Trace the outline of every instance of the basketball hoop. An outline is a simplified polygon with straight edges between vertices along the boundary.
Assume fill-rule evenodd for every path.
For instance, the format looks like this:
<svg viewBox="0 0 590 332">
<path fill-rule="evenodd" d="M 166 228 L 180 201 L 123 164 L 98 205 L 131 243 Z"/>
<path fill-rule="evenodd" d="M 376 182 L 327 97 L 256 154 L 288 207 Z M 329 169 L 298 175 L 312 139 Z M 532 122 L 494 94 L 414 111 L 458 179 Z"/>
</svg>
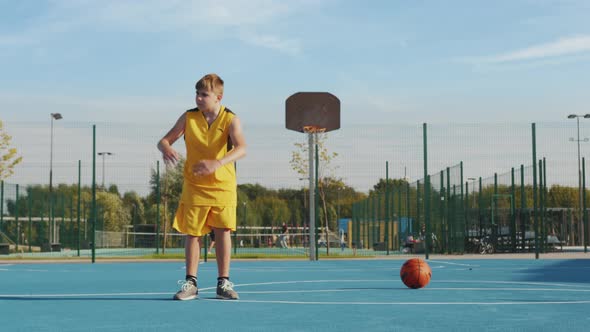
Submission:
<svg viewBox="0 0 590 332">
<path fill-rule="evenodd" d="M 303 132 L 306 133 L 324 133 L 326 130 L 327 129 L 319 126 L 311 125 L 307 125 L 309 126 L 303 126 Z"/>
<path fill-rule="evenodd" d="M 285 124 L 287 129 L 309 134 L 308 135 L 309 175 L 309 241 L 309 254 L 310 260 L 314 261 L 317 259 L 316 244 L 316 203 L 315 201 L 317 186 L 317 182 L 314 184 L 314 178 L 317 181 L 317 164 L 314 160 L 314 144 L 317 152 L 317 134 L 322 134 L 331 131 L 336 130 L 340 128 L 340 100 L 335 96 L 326 92 L 297 92 L 285 100 Z M 315 186 L 316 190 L 312 190 Z"/>
</svg>

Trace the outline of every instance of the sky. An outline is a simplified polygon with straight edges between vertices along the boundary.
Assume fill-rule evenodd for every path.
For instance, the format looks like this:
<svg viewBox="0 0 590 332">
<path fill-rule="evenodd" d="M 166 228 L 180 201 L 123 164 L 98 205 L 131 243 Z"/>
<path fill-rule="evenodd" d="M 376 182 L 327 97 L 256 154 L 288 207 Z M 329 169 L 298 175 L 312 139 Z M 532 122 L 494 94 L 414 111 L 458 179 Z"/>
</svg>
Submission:
<svg viewBox="0 0 590 332">
<path fill-rule="evenodd" d="M 285 98 L 299 91 L 323 91 L 332 93 L 341 99 L 341 125 L 385 123 L 451 123 L 561 121 L 568 113 L 589 113 L 588 88 L 590 80 L 590 0 L 409 1 L 279 0 L 154 1 L 102 0 L 0 1 L 0 118 L 6 122 L 35 120 L 48 121 L 50 112 L 59 112 L 69 121 L 142 122 L 171 126 L 184 110 L 194 107 L 194 83 L 205 74 L 215 72 L 226 81 L 224 102 L 240 116 L 245 124 L 284 124 Z"/>
<path fill-rule="evenodd" d="M 589 113 L 590 59 L 590 1 L 586 0 L 459 0 L 447 1 L 247 0 L 186 1 L 70 0 L 0 0 L 0 117 L 24 160 L 12 180 L 19 183 L 45 183 L 47 177 L 50 113 L 60 112 L 64 118 L 55 124 L 55 179 L 69 182 L 79 159 L 90 162 L 90 123 L 98 123 L 98 150 L 116 153 L 107 162 L 107 177 L 119 174 L 119 181 L 145 186 L 153 163 L 160 157 L 154 145 L 184 111 L 194 107 L 194 83 L 205 74 L 215 72 L 226 81 L 223 102 L 241 118 L 250 151 L 239 167 L 244 180 L 277 187 L 304 185 L 290 169 L 289 162 L 293 141 L 306 141 L 302 135 L 284 132 L 285 100 L 293 93 L 311 91 L 330 92 L 341 100 L 341 127 L 330 143 L 339 154 L 340 176 L 365 191 L 383 176 L 385 160 L 392 162 L 392 178 L 408 174 L 411 181 L 421 177 L 421 124 L 427 123 L 444 130 L 434 138 L 433 171 L 465 161 L 467 176 L 490 176 L 530 162 L 530 122 L 549 123 L 539 134 L 548 159 L 556 182 L 576 183 L 577 169 L 576 145 L 569 141 L 577 125 L 566 115 Z M 590 130 L 583 119 L 580 139 L 590 138 Z M 492 125 L 499 123 L 518 124 L 507 127 Z M 586 141 L 581 152 L 587 155 Z M 459 124 L 473 124 L 464 129 Z"/>
</svg>

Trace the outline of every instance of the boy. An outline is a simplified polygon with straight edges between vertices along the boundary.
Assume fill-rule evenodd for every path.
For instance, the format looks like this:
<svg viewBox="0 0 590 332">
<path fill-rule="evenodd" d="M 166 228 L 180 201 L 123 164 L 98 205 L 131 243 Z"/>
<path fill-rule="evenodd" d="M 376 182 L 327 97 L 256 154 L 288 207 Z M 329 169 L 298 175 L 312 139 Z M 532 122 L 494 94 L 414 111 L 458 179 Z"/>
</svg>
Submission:
<svg viewBox="0 0 590 332">
<path fill-rule="evenodd" d="M 186 276 L 184 281 L 179 281 L 181 288 L 174 296 L 174 300 L 188 300 L 196 298 L 198 294 L 197 279 L 197 272 L 201 242 L 201 237 L 213 230 L 216 240 L 216 257 L 218 268 L 217 299 L 239 299 L 238 295 L 233 289 L 233 285 L 229 280 L 231 249 L 230 231 L 235 231 L 236 223 L 237 189 L 234 162 L 246 155 L 246 145 L 239 119 L 228 109 L 221 105 L 223 94 L 223 80 L 215 74 L 207 74 L 196 83 L 196 108 L 189 110 L 182 114 L 174 126 L 157 144 L 166 164 L 175 164 L 179 159 L 179 154 L 170 146 L 179 138 L 184 135 L 187 153 L 184 169 L 184 180 L 182 194 L 172 227 L 186 236 L 185 254 L 186 266 Z"/>
</svg>

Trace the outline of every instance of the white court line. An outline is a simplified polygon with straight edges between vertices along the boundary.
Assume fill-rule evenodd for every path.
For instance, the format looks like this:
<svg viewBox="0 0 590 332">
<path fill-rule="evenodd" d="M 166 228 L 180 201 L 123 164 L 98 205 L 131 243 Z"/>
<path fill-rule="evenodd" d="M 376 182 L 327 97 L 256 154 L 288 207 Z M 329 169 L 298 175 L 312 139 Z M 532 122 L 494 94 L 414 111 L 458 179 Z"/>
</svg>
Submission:
<svg viewBox="0 0 590 332">
<path fill-rule="evenodd" d="M 93 293 L 71 294 L 0 294 L 0 298 L 48 298 L 77 297 L 97 297 L 118 296 L 122 297 L 131 296 L 171 295 L 174 292 L 148 292 L 146 293 Z M 515 291 L 528 292 L 532 291 L 555 292 L 590 292 L 590 290 L 562 289 L 539 288 L 535 289 L 509 288 L 435 288 L 429 287 L 427 291 L 435 291 L 439 290 L 444 291 L 491 291 Z M 322 290 L 287 290 L 265 291 L 240 291 L 240 294 L 277 294 L 300 293 L 325 293 L 348 292 L 353 292 L 360 291 L 357 289 L 326 289 Z M 215 287 L 205 288 L 199 289 L 199 294 L 204 294 L 215 293 L 207 291 L 212 289 Z M 250 300 L 254 302 L 258 300 Z"/>
<path fill-rule="evenodd" d="M 272 285 L 308 283 L 341 283 L 356 282 L 360 283 L 369 282 L 398 282 L 400 278 L 396 278 L 392 279 L 352 279 L 348 280 L 344 279 L 338 280 L 309 280 L 287 281 L 266 282 L 258 283 L 254 283 L 234 284 L 235 287 L 255 286 L 262 285 Z M 463 284 L 470 283 L 497 284 L 514 284 L 521 285 L 544 286 L 577 287 L 586 288 L 590 286 L 580 285 L 572 283 L 572 284 L 535 282 L 504 281 L 482 280 L 437 280 L 432 283 L 459 283 Z M 485 288 L 493 291 L 496 288 Z"/>
<path fill-rule="evenodd" d="M 28 269 L 0 269 L 0 271 L 18 272 L 51 272 L 48 270 Z M 72 272 L 70 271 L 61 271 L 64 272 Z M 56 272 L 60 272 L 58 271 L 53 271 Z"/>
<path fill-rule="evenodd" d="M 346 282 L 385 282 L 400 281 L 397 277 L 396 279 L 388 279 L 374 280 L 376 279 L 368 280 L 364 279 L 342 280 L 310 280 L 288 281 L 266 282 L 261 283 L 235 284 L 233 285 L 236 287 L 252 286 L 265 285 L 274 285 L 287 284 L 310 283 L 323 283 Z"/>
<path fill-rule="evenodd" d="M 118 296 L 141 296 L 160 295 L 164 295 L 173 294 L 170 292 L 163 293 L 159 293 L 153 292 L 155 293 L 93 293 L 71 294 L 0 294 L 0 298 L 50 298 L 73 297 L 95 297 Z"/>
<path fill-rule="evenodd" d="M 432 260 L 434 261 L 428 261 L 432 264 L 437 263 L 444 264 L 461 266 L 470 267 L 478 267 L 481 265 L 469 264 L 458 263 L 446 261 Z"/>
<path fill-rule="evenodd" d="M 590 289 L 578 290 L 579 289 L 534 288 L 529 288 L 525 289 L 519 288 L 474 288 L 476 287 L 467 288 L 463 287 L 459 288 L 438 288 L 428 287 L 427 291 L 507 291 L 514 292 L 512 291 L 531 292 L 535 291 L 550 292 L 590 292 Z M 328 293 L 332 292 L 336 293 L 341 292 L 356 292 L 360 289 L 326 289 L 322 290 L 291 290 L 261 291 L 244 291 L 240 290 L 239 294 L 265 294 L 310 293 Z M 363 288 L 362 291 L 370 291 L 372 288 Z M 393 288 L 390 290 L 397 289 L 404 289 L 400 287 L 401 288 Z M 382 289 L 378 290 L 382 292 Z"/>
<path fill-rule="evenodd" d="M 307 272 L 305 271 L 314 272 L 364 272 L 369 270 L 372 271 L 391 271 L 392 269 L 397 270 L 397 267 L 391 267 L 369 268 L 365 269 L 355 268 L 336 268 L 332 269 L 320 268 L 302 268 L 280 267 L 274 267 L 248 268 L 241 268 L 232 266 L 232 271 L 237 270 L 241 271 L 258 272 L 282 272 L 286 271 L 293 272 L 293 271 L 300 272 Z"/>
<path fill-rule="evenodd" d="M 580 301 L 545 301 L 541 302 L 531 301 L 525 301 L 519 302 L 515 301 L 499 302 L 332 302 L 300 301 L 282 301 L 278 300 L 276 301 L 268 300 L 270 301 L 260 300 L 244 300 L 240 299 L 235 301 L 223 301 L 229 303 L 260 303 L 283 304 L 319 305 L 478 305 L 487 306 L 494 305 L 498 306 L 503 305 L 538 305 L 561 304 L 590 304 L 590 300 Z M 213 299 L 203 299 L 206 300 L 215 300 Z"/>
<path fill-rule="evenodd" d="M 235 301 L 223 301 L 231 303 L 256 303 L 322 305 L 481 305 L 485 306 L 494 305 L 536 305 L 559 304 L 589 304 L 590 300 L 532 301 L 470 302 L 466 301 L 456 302 L 378 302 L 356 301 L 328 301 L 324 302 L 316 301 L 259 300 L 242 299 Z M 444 288 L 428 287 L 422 290 L 427 292 L 440 290 L 447 291 L 495 291 L 528 292 L 534 291 L 541 292 L 590 292 L 590 289 L 571 289 L 572 285 L 566 284 L 555 284 L 528 282 L 486 281 L 476 281 L 491 284 L 543 285 L 569 287 L 564 289 L 554 288 L 514 288 L 504 287 L 500 288 L 472 287 Z M 112 297 L 169 295 L 174 292 L 150 292 L 144 293 L 134 292 L 132 293 L 113 293 L 53 294 L 0 294 L 0 298 L 30 299 L 41 298 L 59 298 Z M 379 280 L 355 280 L 314 280 L 270 282 L 243 284 L 236 284 L 235 288 L 250 286 L 318 283 L 357 282 L 391 282 L 391 279 Z M 360 291 L 357 289 L 351 289 L 347 290 L 339 289 L 323 290 L 291 290 L 261 291 L 247 291 L 239 290 L 240 294 L 272 294 L 334 292 Z M 215 289 L 215 287 L 199 288 L 200 294 L 213 293 L 208 291 Z M 470 282 L 463 280 L 440 281 L 440 282 L 457 283 Z M 207 298 L 201 298 L 201 300 L 214 300 Z"/>
</svg>

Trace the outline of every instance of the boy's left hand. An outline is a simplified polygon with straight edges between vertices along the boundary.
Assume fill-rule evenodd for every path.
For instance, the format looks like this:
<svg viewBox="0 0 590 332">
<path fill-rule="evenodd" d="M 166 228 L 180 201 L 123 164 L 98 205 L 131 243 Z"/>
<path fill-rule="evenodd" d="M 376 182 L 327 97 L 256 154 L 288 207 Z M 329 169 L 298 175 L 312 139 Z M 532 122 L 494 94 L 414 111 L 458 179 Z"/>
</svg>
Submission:
<svg viewBox="0 0 590 332">
<path fill-rule="evenodd" d="M 192 170 L 194 175 L 201 176 L 209 175 L 214 173 L 216 169 L 220 167 L 222 163 L 217 160 L 202 160 L 197 163 L 193 165 Z"/>
</svg>

